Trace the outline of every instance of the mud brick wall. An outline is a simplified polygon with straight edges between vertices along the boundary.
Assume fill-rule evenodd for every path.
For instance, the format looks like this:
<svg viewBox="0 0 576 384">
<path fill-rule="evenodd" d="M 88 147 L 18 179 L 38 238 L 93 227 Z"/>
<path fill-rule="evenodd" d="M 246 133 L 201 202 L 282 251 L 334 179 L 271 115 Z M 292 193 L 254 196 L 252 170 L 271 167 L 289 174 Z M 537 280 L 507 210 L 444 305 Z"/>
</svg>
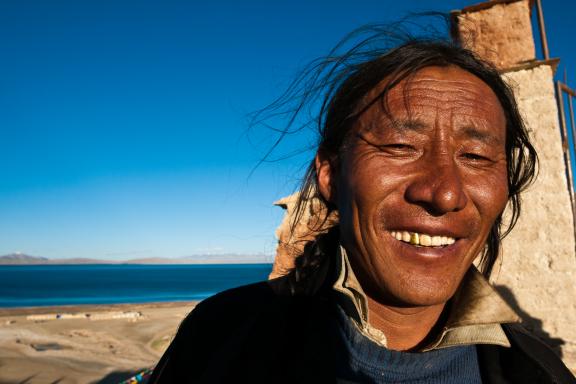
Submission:
<svg viewBox="0 0 576 384">
<path fill-rule="evenodd" d="M 532 35 L 532 28 L 530 14 L 529 1 L 517 1 L 509 3 L 498 4 L 482 10 L 462 13 L 458 17 L 457 29 L 459 37 L 464 46 L 473 50 L 482 57 L 493 63 L 500 68 L 506 68 L 519 63 L 535 60 L 535 47 Z"/>
</svg>

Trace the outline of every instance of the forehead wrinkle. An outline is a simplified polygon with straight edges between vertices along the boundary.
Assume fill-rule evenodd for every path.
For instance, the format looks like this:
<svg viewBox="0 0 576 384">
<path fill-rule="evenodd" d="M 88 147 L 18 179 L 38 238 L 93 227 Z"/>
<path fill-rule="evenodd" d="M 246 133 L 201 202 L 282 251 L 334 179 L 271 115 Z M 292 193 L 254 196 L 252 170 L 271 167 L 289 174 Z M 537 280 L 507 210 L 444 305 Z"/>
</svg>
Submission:
<svg viewBox="0 0 576 384">
<path fill-rule="evenodd" d="M 477 84 L 472 81 L 465 81 L 429 79 L 412 79 L 411 81 L 394 88 L 387 93 L 386 98 L 388 102 L 393 102 L 399 99 L 404 100 L 408 98 L 414 98 L 419 99 L 423 96 L 444 102 L 455 101 L 465 104 L 467 102 L 473 104 L 473 106 L 483 105 L 490 106 L 495 102 L 499 104 L 499 101 L 490 88 L 486 84 L 484 89 L 477 89 Z"/>
<path fill-rule="evenodd" d="M 479 93 L 475 94 L 468 90 L 463 90 L 455 93 L 453 89 L 428 89 L 414 90 L 410 89 L 402 92 L 390 92 L 387 96 L 387 102 L 392 105 L 400 101 L 403 105 L 408 100 L 411 105 L 429 106 L 442 108 L 451 107 L 455 104 L 459 106 L 470 106 L 476 108 L 480 106 L 487 108 L 491 108 L 497 100 L 494 95 L 494 101 Z"/>
<path fill-rule="evenodd" d="M 492 92 L 488 96 L 482 92 L 475 92 L 469 89 L 462 89 L 455 92 L 453 88 L 442 89 L 435 89 L 427 88 L 415 89 L 411 87 L 402 89 L 395 88 L 386 95 L 386 103 L 391 111 L 397 111 L 398 107 L 405 110 L 408 105 L 411 107 L 430 107 L 445 110 L 453 108 L 471 108 L 476 111 L 480 110 L 484 112 L 492 113 L 493 108 L 496 103 L 501 108 L 500 102 Z"/>
<path fill-rule="evenodd" d="M 388 109 L 389 119 L 393 119 L 400 120 L 404 115 L 408 116 L 407 120 L 417 120 L 423 113 L 422 109 L 430 108 L 439 112 L 446 112 L 468 118 L 479 120 L 486 120 L 478 112 L 482 113 L 489 116 L 493 113 L 493 109 L 489 108 L 491 104 L 487 103 L 481 104 L 476 101 L 456 100 L 449 102 L 440 102 L 424 98 L 411 98 L 407 103 L 404 99 L 398 100 L 390 100 L 388 104 Z"/>
<path fill-rule="evenodd" d="M 492 113 L 488 103 L 484 104 L 480 104 L 474 101 L 459 100 L 451 102 L 447 102 L 439 103 L 434 101 L 428 100 L 420 99 L 409 104 L 411 108 L 425 107 L 424 108 L 428 107 L 443 111 L 457 110 L 463 115 L 470 115 L 469 111 L 481 111 L 487 113 Z M 390 110 L 394 110 L 393 106 Z"/>
<path fill-rule="evenodd" d="M 366 129 L 393 128 L 398 132 L 406 131 L 421 132 L 431 129 L 441 121 L 429 121 L 426 116 L 436 115 L 435 120 L 439 119 L 440 115 L 449 116 L 456 135 L 458 130 L 464 129 L 464 136 L 484 142 L 501 143 L 506 139 L 499 134 L 490 134 L 490 127 L 496 123 L 494 119 L 494 107 L 502 108 L 500 101 L 488 85 L 478 87 L 478 79 L 469 80 L 457 80 L 430 78 L 426 77 L 422 78 L 417 77 L 399 84 L 383 95 L 382 103 L 376 103 L 367 111 L 370 118 L 360 119 L 366 124 L 362 124 Z"/>
<path fill-rule="evenodd" d="M 485 86 L 485 89 L 476 89 L 478 84 L 474 81 L 462 80 L 454 80 L 427 78 L 418 78 L 405 83 L 404 88 L 417 90 L 421 89 L 430 90 L 434 90 L 440 88 L 446 89 L 446 88 L 454 90 L 458 92 L 462 92 L 479 95 L 485 91 L 492 91 L 490 87 L 482 82 Z M 433 85 L 428 85 L 430 83 Z"/>
</svg>

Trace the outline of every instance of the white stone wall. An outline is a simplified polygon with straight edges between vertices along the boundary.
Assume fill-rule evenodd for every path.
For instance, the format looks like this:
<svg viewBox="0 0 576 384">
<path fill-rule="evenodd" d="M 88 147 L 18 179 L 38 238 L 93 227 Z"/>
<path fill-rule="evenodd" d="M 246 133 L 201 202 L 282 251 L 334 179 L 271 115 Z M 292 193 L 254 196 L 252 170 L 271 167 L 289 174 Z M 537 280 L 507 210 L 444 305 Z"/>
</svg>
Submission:
<svg viewBox="0 0 576 384">
<path fill-rule="evenodd" d="M 552 70 L 549 65 L 541 65 L 530 69 L 507 73 L 504 77 L 513 86 L 519 106 L 539 155 L 539 177 L 533 186 L 524 194 L 521 218 L 512 233 L 505 239 L 501 261 L 496 267 L 493 276 L 493 281 L 508 298 L 515 300 L 527 322 L 528 327 L 553 339 L 558 338 L 564 340 L 562 347 L 563 359 L 572 370 L 576 372 L 576 261 L 573 218 L 565 171 Z"/>
</svg>

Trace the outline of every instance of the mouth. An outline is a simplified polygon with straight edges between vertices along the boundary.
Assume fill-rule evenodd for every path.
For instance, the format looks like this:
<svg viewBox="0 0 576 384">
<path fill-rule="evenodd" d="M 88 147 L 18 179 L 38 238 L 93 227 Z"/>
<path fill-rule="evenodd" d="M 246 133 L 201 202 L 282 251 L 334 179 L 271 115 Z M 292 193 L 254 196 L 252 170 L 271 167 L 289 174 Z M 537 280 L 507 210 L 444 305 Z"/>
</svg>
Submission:
<svg viewBox="0 0 576 384">
<path fill-rule="evenodd" d="M 413 232 L 405 231 L 390 231 L 391 236 L 397 240 L 414 246 L 421 247 L 430 247 L 439 248 L 446 247 L 455 243 L 456 239 L 452 237 L 448 236 L 444 236 L 432 235 L 424 233 Z"/>
</svg>

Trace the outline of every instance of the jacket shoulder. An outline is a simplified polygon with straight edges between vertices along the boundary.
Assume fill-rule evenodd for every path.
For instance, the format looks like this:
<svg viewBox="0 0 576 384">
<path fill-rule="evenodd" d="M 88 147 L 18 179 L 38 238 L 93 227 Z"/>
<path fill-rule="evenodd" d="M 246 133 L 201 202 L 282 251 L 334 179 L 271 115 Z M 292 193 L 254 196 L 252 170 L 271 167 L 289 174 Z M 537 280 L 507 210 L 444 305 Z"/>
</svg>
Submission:
<svg viewBox="0 0 576 384">
<path fill-rule="evenodd" d="M 503 327 L 512 344 L 522 351 L 525 355 L 538 364 L 552 379 L 554 383 L 576 383 L 576 379 L 574 376 L 552 349 L 541 340 L 529 332 L 522 326 L 518 324 L 506 324 Z"/>
<path fill-rule="evenodd" d="M 258 283 L 222 292 L 198 304 L 181 324 L 176 336 L 156 367 L 149 383 L 205 383 L 244 381 L 239 378 L 251 378 L 252 382 L 269 381 L 272 377 L 274 382 L 326 382 L 315 378 L 331 375 L 331 338 L 326 324 L 332 310 L 329 302 L 324 297 L 286 294 L 275 285 L 281 281 Z M 278 372 L 283 372 L 283 380 L 278 381 Z M 299 366 L 297 370 L 285 370 L 291 366 Z"/>
<path fill-rule="evenodd" d="M 278 346 L 299 339 L 303 334 L 289 334 L 288 330 L 298 317 L 310 312 L 305 310 L 300 299 L 289 295 L 280 295 L 272 282 L 261 282 L 232 289 L 219 293 L 199 303 L 182 322 L 175 337 L 157 365 L 148 383 L 227 382 L 230 377 L 251 377 L 254 373 L 254 363 L 258 362 L 260 375 L 268 369 L 274 369 L 277 362 L 284 360 L 279 356 L 288 348 L 278 348 Z M 312 304 L 308 302 L 307 309 L 311 308 Z"/>
<path fill-rule="evenodd" d="M 268 282 L 260 282 L 223 291 L 200 302 L 181 323 L 171 346 L 175 349 L 172 353 L 179 352 L 185 349 L 188 355 L 191 349 L 200 350 L 205 354 L 211 349 L 217 347 L 239 333 L 244 328 L 260 316 L 262 312 L 269 311 L 277 299 L 273 290 Z"/>
<path fill-rule="evenodd" d="M 187 319 L 193 314 L 195 318 L 204 317 L 218 317 L 222 315 L 229 317 L 237 313 L 244 315 L 248 314 L 252 310 L 256 310 L 273 301 L 276 296 L 268 281 L 264 281 L 234 288 L 223 291 L 212 296 L 198 303 Z M 186 319 L 181 326 L 185 325 Z"/>
<path fill-rule="evenodd" d="M 501 324 L 511 344 L 510 348 L 491 345 L 478 345 L 479 360 L 481 364 L 483 382 L 489 383 L 556 383 L 561 384 L 576 383 L 576 380 L 570 371 L 552 349 L 535 336 L 528 332 L 525 328 L 518 324 Z"/>
</svg>

